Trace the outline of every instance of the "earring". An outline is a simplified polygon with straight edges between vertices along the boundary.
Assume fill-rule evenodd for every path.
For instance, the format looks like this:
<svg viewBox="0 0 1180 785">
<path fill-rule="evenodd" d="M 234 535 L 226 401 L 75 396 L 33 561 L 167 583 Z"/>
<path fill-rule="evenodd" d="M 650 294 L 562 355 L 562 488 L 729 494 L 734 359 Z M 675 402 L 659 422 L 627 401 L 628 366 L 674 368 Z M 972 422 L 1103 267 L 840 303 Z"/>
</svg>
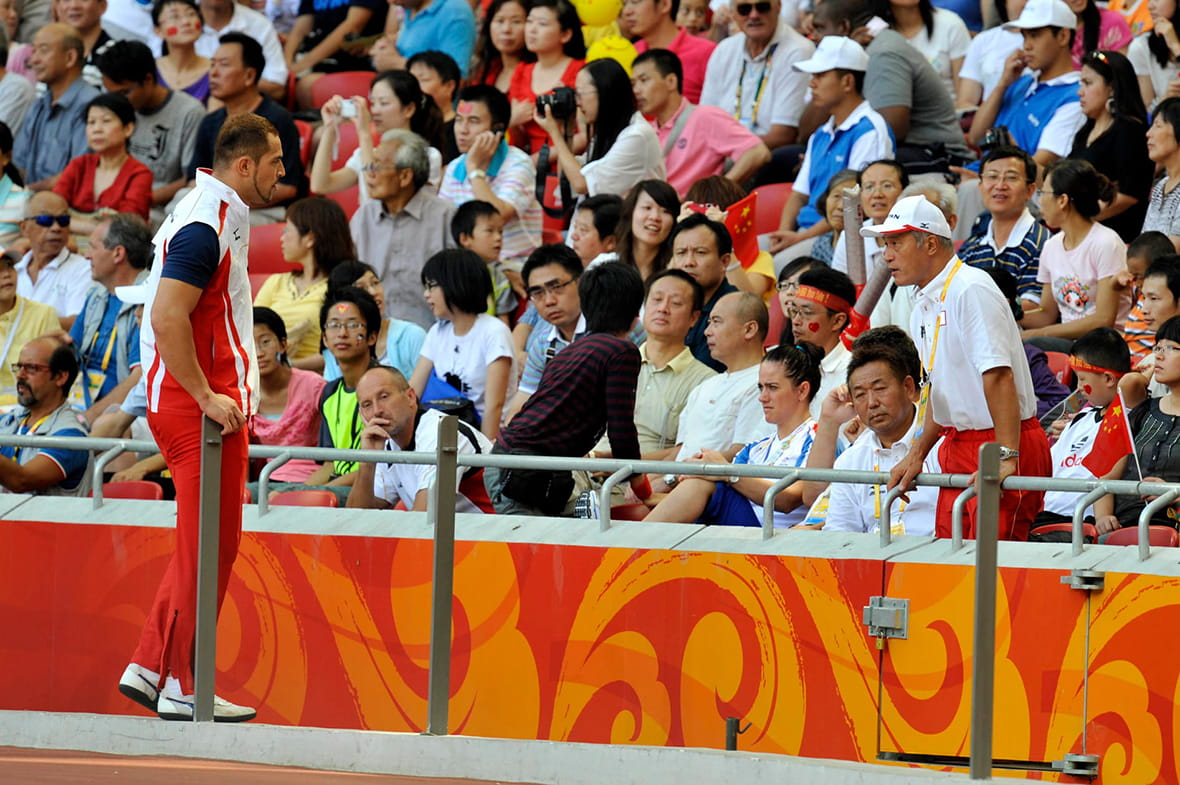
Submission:
<svg viewBox="0 0 1180 785">
<path fill-rule="evenodd" d="M 1106 104 L 1106 108 L 1107 112 L 1113 116 L 1115 113 L 1116 106 L 1112 96 L 1107 99 Z"/>
</svg>

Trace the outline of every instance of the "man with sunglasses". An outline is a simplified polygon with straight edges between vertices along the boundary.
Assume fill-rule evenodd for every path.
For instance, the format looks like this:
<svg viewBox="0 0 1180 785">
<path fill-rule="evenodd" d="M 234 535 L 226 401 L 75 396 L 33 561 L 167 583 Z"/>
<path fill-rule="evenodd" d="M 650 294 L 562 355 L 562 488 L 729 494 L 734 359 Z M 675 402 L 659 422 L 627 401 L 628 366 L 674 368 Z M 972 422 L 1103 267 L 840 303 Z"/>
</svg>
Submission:
<svg viewBox="0 0 1180 785">
<path fill-rule="evenodd" d="M 244 112 L 227 119 L 218 136 L 211 170 L 197 170 L 195 188 L 183 198 L 154 237 L 155 255 L 149 276 L 140 333 L 140 354 L 146 380 L 148 424 L 174 479 L 176 491 L 176 549 L 161 581 L 135 651 L 119 683 L 119 691 L 165 720 L 192 720 L 195 699 L 193 670 L 201 471 L 201 443 L 205 417 L 221 427 L 221 448 L 217 604 L 220 609 L 236 557 L 241 534 L 242 494 L 247 474 L 248 418 L 257 411 L 259 378 L 253 335 L 253 309 L 247 263 L 250 207 L 269 204 L 284 173 L 282 144 L 276 127 L 260 115 Z M 255 709 L 215 698 L 214 718 L 219 721 L 242 721 L 254 718 Z"/>
<path fill-rule="evenodd" d="M 779 25 L 781 0 L 739 1 L 733 5 L 740 32 L 719 43 L 709 60 L 699 104 L 721 108 L 730 113 L 749 130 L 758 135 L 770 150 L 796 143 L 803 108 L 806 104 L 807 76 L 791 66 L 812 56 L 815 46 L 789 25 Z"/>
<path fill-rule="evenodd" d="M 42 337 L 28 341 L 21 350 L 18 361 L 10 365 L 16 380 L 18 407 L 0 419 L 0 434 L 84 437 L 90 432 L 81 414 L 69 405 L 68 392 L 79 371 L 73 349 L 55 338 Z M 90 452 L 56 448 L 8 447 L 0 447 L 0 484 L 6 492 L 83 497 L 90 491 Z"/>
<path fill-rule="evenodd" d="M 69 205 L 63 197 L 50 191 L 42 191 L 33 195 L 26 204 L 25 217 L 21 225 L 22 236 L 29 242 L 30 249 L 16 266 L 18 277 L 18 292 L 21 296 L 53 307 L 57 312 L 62 329 L 68 331 L 84 304 L 87 293 L 92 284 L 89 273 L 89 262 L 85 257 L 72 252 L 67 246 L 70 222 Z"/>
</svg>

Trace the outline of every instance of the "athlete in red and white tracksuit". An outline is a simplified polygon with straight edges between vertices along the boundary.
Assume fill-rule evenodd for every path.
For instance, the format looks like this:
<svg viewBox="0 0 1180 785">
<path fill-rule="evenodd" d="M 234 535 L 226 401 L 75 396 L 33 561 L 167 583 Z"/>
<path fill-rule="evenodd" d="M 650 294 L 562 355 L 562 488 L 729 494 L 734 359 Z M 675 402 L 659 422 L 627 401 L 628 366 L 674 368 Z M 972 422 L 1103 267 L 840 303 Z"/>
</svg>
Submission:
<svg viewBox="0 0 1180 785">
<path fill-rule="evenodd" d="M 155 258 L 149 280 L 145 314 L 152 314 L 163 280 L 180 281 L 202 290 L 189 317 L 196 362 L 214 394 L 226 395 L 242 414 L 241 427 L 223 436 L 220 488 L 220 544 L 217 601 L 219 611 L 241 538 L 242 490 L 246 479 L 248 432 L 244 420 L 257 409 L 258 373 L 253 337 L 252 301 L 247 266 L 249 229 L 248 208 L 235 190 L 205 170 L 199 170 L 194 190 L 178 205 L 154 238 Z M 161 321 L 144 318 L 141 330 L 141 358 L 146 374 L 149 425 L 172 474 L 176 486 L 177 543 L 142 632 L 132 663 L 159 674 L 158 689 L 167 675 L 178 679 L 184 696 L 193 694 L 193 660 L 199 520 L 200 454 L 203 408 L 178 380 L 157 349 L 157 334 Z"/>
</svg>

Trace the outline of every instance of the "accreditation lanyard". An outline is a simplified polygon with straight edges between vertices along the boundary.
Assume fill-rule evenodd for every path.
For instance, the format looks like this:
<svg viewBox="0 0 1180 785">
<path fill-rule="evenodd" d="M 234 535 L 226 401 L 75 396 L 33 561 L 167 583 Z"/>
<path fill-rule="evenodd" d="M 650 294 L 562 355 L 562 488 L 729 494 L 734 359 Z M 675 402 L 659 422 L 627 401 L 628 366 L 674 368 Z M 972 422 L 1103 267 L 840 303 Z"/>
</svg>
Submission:
<svg viewBox="0 0 1180 785">
<path fill-rule="evenodd" d="M 82 384 L 86 409 L 94 403 L 92 399 L 101 389 L 103 383 L 105 383 L 106 373 L 109 366 L 113 348 L 117 339 L 118 324 L 117 319 L 107 342 L 99 373 L 92 375 L 86 367 L 90 356 L 94 349 L 101 334 L 101 330 L 96 331 L 88 351 L 86 359 L 83 363 L 83 372 L 87 375 Z M 98 389 L 92 391 L 91 387 L 98 383 Z"/>
<path fill-rule="evenodd" d="M 777 49 L 777 42 L 770 47 L 765 60 L 756 86 L 751 116 L 751 131 L 756 124 L 761 102 L 764 94 L 766 83 L 771 73 L 772 65 L 772 59 Z M 734 117 L 740 122 L 742 109 L 742 100 L 744 79 L 749 61 L 743 58 L 742 67 L 737 84 L 737 88 Z"/>
<path fill-rule="evenodd" d="M 796 457 L 794 465 L 796 468 L 801 467 L 806 459 L 814 439 L 813 421 L 809 419 L 796 428 L 792 433 L 783 439 L 773 438 L 767 441 L 766 452 L 762 461 L 756 462 L 765 465 L 771 465 L 772 450 L 776 445 L 780 448 L 778 456 L 785 454 L 800 432 L 805 430 L 805 439 L 801 449 Z"/>
<path fill-rule="evenodd" d="M 904 535 L 905 531 L 903 517 L 906 506 L 906 502 L 903 497 L 900 501 L 899 511 L 896 519 L 891 518 L 891 535 Z M 874 516 L 878 523 L 879 529 L 882 513 L 882 492 L 883 486 L 879 484 L 872 485 L 874 500 Z M 879 453 L 875 453 L 874 459 L 873 472 L 880 472 Z"/>
<path fill-rule="evenodd" d="M 915 436 L 915 442 L 920 438 L 925 427 L 927 407 L 929 403 L 931 383 L 940 334 L 941 327 L 946 319 L 945 312 L 941 307 L 947 296 L 950 284 L 963 264 L 962 260 L 956 258 L 956 262 L 949 273 L 944 284 L 938 301 L 939 309 L 935 322 L 929 355 L 925 364 L 926 378 L 922 386 L 917 415 L 918 419 L 918 424 Z"/>
<path fill-rule="evenodd" d="M 20 426 L 19 431 L 22 435 L 35 434 L 40 427 L 45 423 L 54 412 L 51 412 L 43 416 L 29 428 L 27 427 L 29 415 L 27 413 Z M 24 464 L 21 459 L 23 455 L 24 447 L 20 447 L 15 450 L 15 457 L 18 464 Z"/>
</svg>

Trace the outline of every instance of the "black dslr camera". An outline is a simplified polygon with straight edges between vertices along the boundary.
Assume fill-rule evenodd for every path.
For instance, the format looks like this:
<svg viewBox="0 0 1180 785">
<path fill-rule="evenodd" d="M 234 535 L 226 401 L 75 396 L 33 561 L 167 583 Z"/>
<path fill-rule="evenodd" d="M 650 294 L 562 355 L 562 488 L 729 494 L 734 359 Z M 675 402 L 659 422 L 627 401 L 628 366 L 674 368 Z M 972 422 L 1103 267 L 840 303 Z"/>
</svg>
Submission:
<svg viewBox="0 0 1180 785">
<path fill-rule="evenodd" d="M 560 86 L 548 93 L 537 96 L 535 101 L 536 111 L 540 114 L 549 115 L 559 121 L 566 120 L 574 116 L 577 110 L 575 89 L 565 86 Z"/>
</svg>

